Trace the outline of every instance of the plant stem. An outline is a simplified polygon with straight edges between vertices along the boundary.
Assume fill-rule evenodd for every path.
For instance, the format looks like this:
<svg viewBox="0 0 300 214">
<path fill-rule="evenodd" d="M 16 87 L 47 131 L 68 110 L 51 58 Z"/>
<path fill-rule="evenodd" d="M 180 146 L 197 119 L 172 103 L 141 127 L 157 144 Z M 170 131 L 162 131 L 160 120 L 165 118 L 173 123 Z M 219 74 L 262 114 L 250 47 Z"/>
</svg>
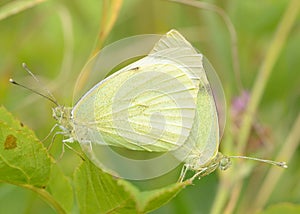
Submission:
<svg viewBox="0 0 300 214">
<path fill-rule="evenodd" d="M 300 0 L 292 0 L 288 6 L 280 23 L 278 27 L 272 42 L 271 43 L 265 59 L 260 69 L 253 88 L 251 97 L 250 102 L 242 122 L 241 130 L 237 141 L 239 144 L 236 152 L 239 154 L 243 154 L 245 149 L 250 132 L 251 127 L 253 122 L 254 114 L 256 111 L 271 73 L 276 61 L 277 60 L 289 33 L 293 24 L 294 24 L 298 11 L 300 7 Z M 230 204 L 226 208 L 226 213 L 232 213 L 236 206 L 240 193 L 242 185 L 242 180 L 237 181 L 234 178 L 231 182 L 235 181 L 230 191 L 234 193 L 229 200 Z M 216 213 L 220 213 L 225 204 L 228 200 L 224 196 L 223 191 L 228 191 L 225 185 L 221 185 L 217 195 L 216 200 L 214 204 L 219 205 Z M 221 179 L 230 179 L 230 176 L 221 177 Z"/>
<path fill-rule="evenodd" d="M 120 11 L 123 1 L 124 0 L 113 0 L 111 1 L 105 1 L 103 2 L 104 6 L 102 18 L 101 23 L 101 28 L 100 32 L 98 36 L 98 40 L 96 49 L 94 51 L 93 55 L 97 53 L 102 47 L 105 40 L 110 32 L 116 21 Z M 108 11 L 105 10 L 107 9 Z"/>
<path fill-rule="evenodd" d="M 228 199 L 229 193 L 226 183 L 227 179 L 221 179 L 220 182 L 218 189 L 218 191 L 214 200 L 214 202 L 212 208 L 210 212 L 212 214 L 217 214 L 222 213 L 222 212 L 224 205 Z"/>
<path fill-rule="evenodd" d="M 55 200 L 51 194 L 44 189 L 35 187 L 35 186 L 30 185 L 26 184 L 22 184 L 24 185 L 20 185 L 20 186 L 31 190 L 35 192 L 46 202 L 59 214 L 66 214 L 65 210 L 61 207 L 59 203 Z"/>
<path fill-rule="evenodd" d="M 18 14 L 23 11 L 31 8 L 36 6 L 41 3 L 45 2 L 47 0 L 33 0 L 29 1 L 8 1 L 8 3 L 1 5 L 0 12 L 0 20 L 2 20 L 7 18 L 13 15 Z"/>
<path fill-rule="evenodd" d="M 229 32 L 230 37 L 231 41 L 231 47 L 232 61 L 233 69 L 237 85 L 239 90 L 243 90 L 243 85 L 241 81 L 240 74 L 239 56 L 238 52 L 237 43 L 237 34 L 235 28 L 228 15 L 223 9 L 213 4 L 212 4 L 205 2 L 193 0 L 167 0 L 167 1 L 179 3 L 181 4 L 190 6 L 214 12 L 222 18 Z"/>
<path fill-rule="evenodd" d="M 283 17 L 278 27 L 273 40 L 270 45 L 265 59 L 259 70 L 252 92 L 248 107 L 245 114 L 242 124 L 240 133 L 238 139 L 238 147 L 237 152 L 243 153 L 245 149 L 250 132 L 253 121 L 254 116 L 264 91 L 266 85 L 273 68 L 286 41 L 289 33 L 296 19 L 300 5 L 300 0 L 292 0 L 287 8 Z"/>
<path fill-rule="evenodd" d="M 252 206 L 255 209 L 261 209 L 267 201 L 280 178 L 284 172 L 283 170 L 278 171 L 278 169 L 274 167 L 269 170 L 269 171 L 262 185 Z M 281 149 L 279 154 L 278 154 L 276 159 L 280 160 L 281 159 L 286 161 L 290 161 L 298 146 L 300 142 L 300 113 L 299 113 L 295 123 L 294 124 L 291 131 L 288 136 L 286 141 Z"/>
</svg>

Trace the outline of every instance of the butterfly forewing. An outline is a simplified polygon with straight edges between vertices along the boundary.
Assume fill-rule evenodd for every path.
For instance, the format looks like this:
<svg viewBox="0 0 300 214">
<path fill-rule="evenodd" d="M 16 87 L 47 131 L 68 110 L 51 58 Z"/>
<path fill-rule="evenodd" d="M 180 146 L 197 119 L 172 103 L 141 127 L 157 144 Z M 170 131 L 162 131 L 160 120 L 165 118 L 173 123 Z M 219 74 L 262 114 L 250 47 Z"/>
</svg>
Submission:
<svg viewBox="0 0 300 214">
<path fill-rule="evenodd" d="M 176 65 L 168 64 L 154 64 L 135 68 L 131 70 L 119 72 L 112 77 L 95 87 L 85 97 L 84 96 L 74 108 L 73 113 L 75 128 L 80 129 L 81 136 L 76 136 L 76 138 L 84 142 L 95 142 L 95 136 L 102 140 L 97 140 L 97 143 L 125 147 L 129 149 L 153 151 L 167 151 L 172 150 L 183 144 L 190 133 L 194 119 L 196 106 L 196 98 L 198 90 L 186 73 L 180 69 Z M 94 112 L 94 115 L 87 115 L 87 112 Z M 101 134 L 101 139 L 97 136 Z"/>
</svg>

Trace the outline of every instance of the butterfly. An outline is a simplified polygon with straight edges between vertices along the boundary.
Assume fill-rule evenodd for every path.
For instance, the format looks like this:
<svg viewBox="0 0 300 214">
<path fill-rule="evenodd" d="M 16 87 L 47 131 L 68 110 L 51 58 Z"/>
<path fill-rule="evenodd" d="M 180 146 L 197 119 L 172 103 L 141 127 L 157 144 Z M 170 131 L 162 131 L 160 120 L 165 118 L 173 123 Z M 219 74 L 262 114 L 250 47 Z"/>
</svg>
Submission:
<svg viewBox="0 0 300 214">
<path fill-rule="evenodd" d="M 83 148 L 89 148 L 87 153 L 92 153 L 96 146 L 102 145 L 125 148 L 129 150 L 138 151 L 171 153 L 180 162 L 185 162 L 180 178 L 182 182 L 188 169 L 196 172 L 192 178 L 204 176 L 212 172 L 218 167 L 223 170 L 227 169 L 230 165 L 230 157 L 218 153 L 220 138 L 219 118 L 215 98 L 206 72 L 214 71 L 207 59 L 200 53 L 176 30 L 171 30 L 158 40 L 148 55 L 128 65 L 99 82 L 83 95 L 73 107 L 65 107 L 59 104 L 54 100 L 56 106 L 53 110 L 53 116 L 57 121 L 63 135 L 66 136 L 64 143 L 78 141 Z M 285 167 L 285 163 L 269 161 L 264 161 Z M 97 161 L 98 157 L 94 155 L 92 159 L 101 167 L 103 165 Z"/>
</svg>

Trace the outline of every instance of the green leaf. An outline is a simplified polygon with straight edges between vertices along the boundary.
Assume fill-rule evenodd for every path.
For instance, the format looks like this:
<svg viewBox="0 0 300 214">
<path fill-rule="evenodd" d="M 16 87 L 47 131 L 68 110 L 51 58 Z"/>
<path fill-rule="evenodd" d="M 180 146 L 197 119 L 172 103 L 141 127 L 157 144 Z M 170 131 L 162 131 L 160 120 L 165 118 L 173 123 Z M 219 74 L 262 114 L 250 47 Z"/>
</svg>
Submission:
<svg viewBox="0 0 300 214">
<path fill-rule="evenodd" d="M 31 190 L 37 193 L 51 206 L 55 209 L 57 213 L 70 213 L 73 207 L 73 191 L 70 183 L 58 167 L 50 157 L 46 149 L 40 141 L 36 137 L 33 132 L 22 124 L 17 120 L 13 118 L 11 114 L 6 111 L 3 107 L 0 107 L 0 169 L 0 182 L 5 182 L 17 185 Z"/>
<path fill-rule="evenodd" d="M 300 204 L 285 203 L 282 203 L 278 204 L 270 206 L 265 210 L 259 213 L 262 214 L 283 214 L 281 213 L 288 214 L 299 214 L 300 212 Z"/>
<path fill-rule="evenodd" d="M 0 107 L 0 155 L 0 181 L 18 185 L 27 184 L 37 187 L 44 187 L 48 182 L 50 171 L 51 161 L 47 151 L 39 140 L 37 139 L 32 131 L 25 127 L 16 120 L 2 107 Z"/>
<path fill-rule="evenodd" d="M 162 206 L 178 194 L 183 188 L 191 183 L 188 181 L 182 183 L 178 183 L 159 189 L 148 191 L 140 191 L 133 185 L 125 180 L 113 178 L 112 176 L 105 173 L 91 163 L 91 162 L 86 159 L 75 172 L 74 177 L 74 182 L 78 201 L 80 209 L 80 213 L 146 213 L 152 210 L 154 210 Z"/>
<path fill-rule="evenodd" d="M 115 213 L 134 213 L 135 207 L 135 202 L 129 193 L 126 192 L 117 182 L 112 176 L 105 173 L 91 163 L 90 161 L 86 160 L 79 166 L 75 172 L 74 177 L 74 184 L 77 198 L 79 205 L 80 213 L 84 214 L 85 213 L 93 214 L 94 213 L 106 213 L 110 212 Z"/>
<path fill-rule="evenodd" d="M 138 213 L 147 213 L 160 207 L 168 202 L 176 196 L 182 189 L 191 184 L 191 181 L 187 180 L 185 182 L 177 183 L 172 184 L 163 188 L 153 190 L 149 191 L 140 191 L 134 186 L 130 183 L 126 181 L 122 180 L 119 180 L 119 184 L 121 184 L 129 193 L 130 191 L 132 195 L 135 199 L 136 203 L 136 209 Z"/>
<path fill-rule="evenodd" d="M 35 6 L 45 1 L 46 0 L 31 0 L 27 1 L 21 0 L 15 0 L 17 1 L 12 1 L 8 3 L 1 7 L 0 8 L 0 20 L 4 19 L 10 16 L 18 13 L 25 10 Z"/>
<path fill-rule="evenodd" d="M 141 208 L 142 212 L 148 212 L 156 209 L 160 207 L 168 202 L 173 198 L 184 188 L 191 183 L 187 182 L 177 183 L 167 186 L 167 187 L 155 190 L 143 192 L 141 192 L 141 197 L 143 202 Z"/>
<path fill-rule="evenodd" d="M 63 173 L 59 167 L 55 164 L 53 164 L 51 168 L 51 173 L 50 177 L 49 182 L 46 189 L 60 205 L 67 213 L 71 213 L 71 211 L 73 207 L 74 202 L 73 197 L 73 190 L 71 184 L 69 180 Z"/>
</svg>

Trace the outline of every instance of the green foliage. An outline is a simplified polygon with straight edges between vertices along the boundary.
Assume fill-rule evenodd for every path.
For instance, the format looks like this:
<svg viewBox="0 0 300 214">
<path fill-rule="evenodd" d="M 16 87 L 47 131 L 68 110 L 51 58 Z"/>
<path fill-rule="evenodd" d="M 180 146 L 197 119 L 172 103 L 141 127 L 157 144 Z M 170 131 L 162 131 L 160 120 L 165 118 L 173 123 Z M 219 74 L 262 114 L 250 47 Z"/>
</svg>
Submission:
<svg viewBox="0 0 300 214">
<path fill-rule="evenodd" d="M 283 203 L 279 204 L 273 205 L 269 207 L 264 211 L 263 211 L 258 214 L 283 214 L 281 213 L 290 214 L 298 214 L 300 211 L 300 206 L 298 205 L 293 204 L 289 203 Z"/>
<path fill-rule="evenodd" d="M 65 212 L 66 210 L 66 213 L 71 213 L 72 210 L 74 205 L 73 191 L 71 183 L 69 178 L 64 175 L 62 171 L 57 164 L 52 164 L 51 169 L 51 174 L 49 180 L 49 181 L 46 187 L 46 191 L 50 193 L 53 197 L 60 205 Z"/>
<path fill-rule="evenodd" d="M 1 157 L 0 168 L 0 180 L 2 181 L 19 185 L 31 185 L 38 188 L 43 188 L 48 183 L 50 175 L 51 161 L 49 156 L 46 150 L 36 137 L 32 131 L 25 127 L 19 122 L 13 119 L 11 115 L 1 106 L 0 111 L 1 118 L 0 141 L 2 143 L 0 150 Z"/>
<path fill-rule="evenodd" d="M 30 0 L 24 1 L 20 0 L 16 0 L 11 2 L 10 2 L 6 4 L 1 7 L 0 8 L 0 20 L 4 19 L 10 16 L 18 13 L 35 6 L 47 0 Z"/>
<path fill-rule="evenodd" d="M 73 193 L 69 181 L 64 176 L 62 172 L 57 167 L 54 162 L 50 157 L 46 149 L 41 142 L 37 139 L 32 131 L 13 118 L 3 107 L 0 107 L 0 142 L 2 142 L 0 153 L 1 160 L 0 161 L 0 181 L 17 185 L 35 191 L 42 197 L 60 213 L 66 213 L 67 211 L 71 211 Z"/>
<path fill-rule="evenodd" d="M 90 161 L 86 160 L 81 164 L 75 172 L 74 178 L 74 182 L 75 188 L 80 210 L 80 213 L 108 213 L 113 211 L 117 213 L 128 213 L 132 213 L 135 207 L 134 202 L 129 193 L 125 191 L 122 187 L 118 185 L 117 180 L 113 178 L 109 175 L 105 174 L 99 169 L 94 166 Z"/>
<path fill-rule="evenodd" d="M 90 161 L 86 160 L 75 170 L 74 181 L 75 188 L 80 210 L 80 213 L 145 213 L 158 208 L 166 203 L 170 200 L 187 185 L 190 182 L 178 183 L 162 188 L 150 191 L 141 191 L 127 181 L 115 178 L 103 172 L 98 168 L 93 165 Z"/>
<path fill-rule="evenodd" d="M 236 47 L 239 53 L 234 60 L 241 66 L 239 76 L 234 73 L 231 51 L 233 47 L 230 41 L 228 30 L 222 18 L 214 12 L 186 6 L 166 0 L 156 1 L 133 0 L 127 1 L 118 0 L 84 1 L 45 1 L 41 0 L 15 1 L 7 1 L 0 2 L 0 65 L 0 101 L 12 114 L 21 120 L 16 120 L 4 108 L 0 108 L 0 213 L 80 213 L 98 211 L 117 213 L 152 212 L 156 214 L 167 213 L 258 213 L 260 209 L 264 213 L 299 213 L 300 196 L 299 141 L 300 118 L 299 113 L 300 100 L 299 91 L 300 77 L 299 72 L 300 38 L 298 6 L 299 0 L 283 1 L 258 0 L 246 1 L 235 0 L 221 1 L 206 0 L 223 9 L 234 25 L 237 35 Z M 196 182 L 194 186 L 183 189 L 187 184 L 170 184 L 169 180 L 175 180 L 174 176 L 167 176 L 162 181 L 146 181 L 142 184 L 134 185 L 126 181 L 116 179 L 96 168 L 87 160 L 78 164 L 76 155 L 67 150 L 62 160 L 56 162 L 35 135 L 42 139 L 48 134 L 54 122 L 51 115 L 49 103 L 26 91 L 10 85 L 8 79 L 12 77 L 34 87 L 21 69 L 21 63 L 26 62 L 55 95 L 60 103 L 68 105 L 72 102 L 72 90 L 80 71 L 89 58 L 97 39 L 97 49 L 114 41 L 133 35 L 149 33 L 163 34 L 173 28 L 181 33 L 208 58 L 218 73 L 224 88 L 228 106 L 228 114 L 226 126 L 221 145 L 222 153 L 230 155 L 248 155 L 282 161 L 288 161 L 288 169 L 269 168 L 264 165 L 258 167 L 249 161 L 233 161 L 232 167 L 228 171 L 210 175 Z M 247 110 L 256 115 L 249 115 L 237 114 L 235 106 L 231 104 L 233 99 L 241 95 L 245 90 L 251 96 L 251 107 Z M 61 154 L 61 140 L 57 138 L 50 154 L 57 157 Z M 20 121 L 33 129 L 35 134 L 25 126 Z M 168 203 L 178 192 L 181 192 L 176 198 Z M 138 190 L 141 186 L 149 191 Z M 109 201 L 109 204 L 103 204 L 103 200 Z M 181 2 L 193 2 L 190 0 L 182 0 Z M 42 199 L 48 203 L 44 204 L 38 198 Z M 242 89 L 238 88 L 241 81 Z M 53 207 L 53 211 L 46 207 Z"/>
</svg>

